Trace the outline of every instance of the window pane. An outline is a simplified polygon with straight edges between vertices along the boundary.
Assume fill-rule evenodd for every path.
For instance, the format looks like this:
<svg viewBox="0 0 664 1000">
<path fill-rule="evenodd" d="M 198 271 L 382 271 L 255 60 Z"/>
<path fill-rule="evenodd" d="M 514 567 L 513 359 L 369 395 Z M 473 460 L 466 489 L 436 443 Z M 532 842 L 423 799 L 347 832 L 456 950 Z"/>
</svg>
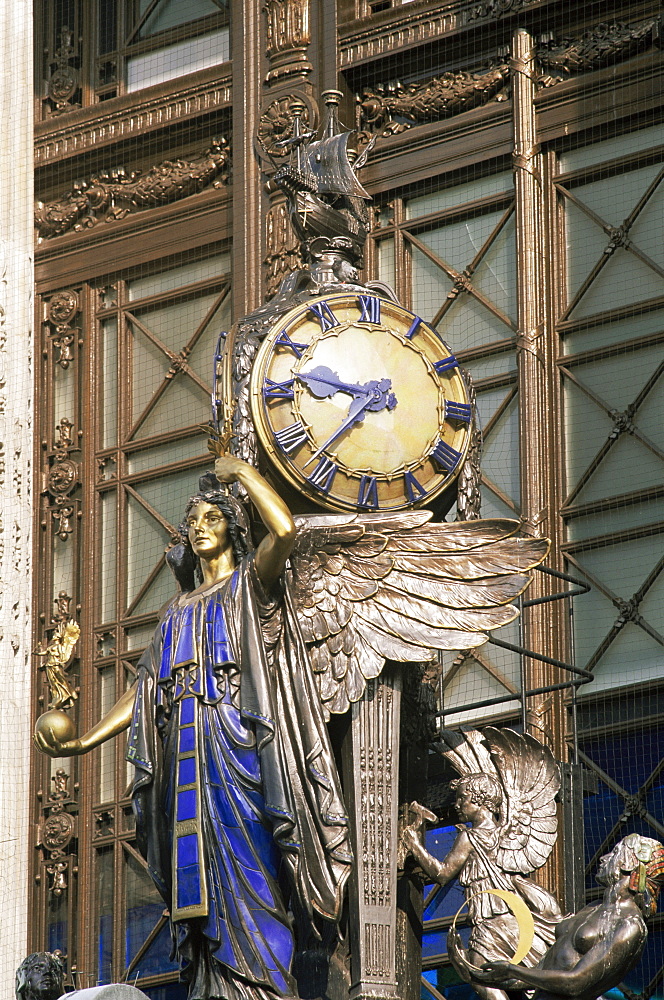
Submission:
<svg viewBox="0 0 664 1000">
<path fill-rule="evenodd" d="M 57 895 L 49 891 L 47 907 L 47 949 L 52 952 L 57 949 L 66 955 L 68 944 L 67 892 Z"/>
<path fill-rule="evenodd" d="M 101 622 L 112 621 L 116 619 L 117 613 L 116 603 L 117 597 L 117 565 L 116 561 L 118 544 L 117 539 L 117 493 L 113 491 L 103 495 L 100 499 L 101 523 L 101 585 L 100 604 Z"/>
<path fill-rule="evenodd" d="M 164 914 L 164 903 L 157 891 L 151 878 L 143 866 L 126 851 L 124 855 L 125 869 L 126 902 L 125 921 L 125 966 L 129 966 L 146 939 Z M 178 969 L 178 964 L 169 961 L 170 945 L 170 932 L 166 922 L 157 939 L 139 961 L 133 973 L 134 977 L 142 977 Z"/>
<path fill-rule="evenodd" d="M 76 368 L 71 362 L 65 370 L 57 363 L 53 365 L 52 372 L 54 399 L 53 403 L 54 425 L 64 418 L 73 421 L 75 410 L 75 390 Z"/>
<path fill-rule="evenodd" d="M 632 154 L 644 150 L 651 149 L 664 143 L 664 125 L 659 125 L 589 145 L 585 145 L 561 155 L 559 161 L 559 167 L 561 173 L 575 170 Z"/>
<path fill-rule="evenodd" d="M 141 30 L 141 37 L 143 38 L 160 31 L 189 23 L 208 15 L 220 13 L 220 5 L 211 0 L 160 0 L 156 8 L 148 18 Z M 141 14 L 147 9 L 152 0 L 140 0 L 139 10 Z"/>
<path fill-rule="evenodd" d="M 110 802 L 115 799 L 115 756 L 116 742 L 114 738 L 102 744 L 99 749 L 100 759 L 98 798 L 100 803 Z M 100 690 L 100 718 L 104 717 L 114 705 L 116 700 L 115 666 L 104 668 L 99 674 Z"/>
<path fill-rule="evenodd" d="M 499 341 L 513 339 L 514 331 L 499 319 L 472 295 L 462 293 L 456 300 L 439 323 L 437 328 L 442 337 L 452 346 L 456 352 L 487 345 Z"/>
<path fill-rule="evenodd" d="M 127 91 L 131 92 L 158 84 L 227 61 L 229 57 L 229 32 L 227 28 L 163 48 L 158 51 L 132 57 L 127 60 Z"/>
<path fill-rule="evenodd" d="M 520 483 L 519 460 L 520 447 L 519 436 L 519 419 L 518 400 L 516 396 L 503 412 L 484 442 L 481 466 L 484 473 L 500 490 L 516 503 L 519 502 Z"/>
<path fill-rule="evenodd" d="M 127 458 L 127 465 L 129 474 L 138 473 L 169 463 L 200 456 L 207 453 L 206 438 L 201 435 L 194 437 L 189 437 L 162 445 L 154 446 L 148 449 L 130 453 Z"/>
<path fill-rule="evenodd" d="M 210 398 L 207 392 L 185 374 L 181 374 L 167 384 L 164 392 L 155 403 L 135 435 L 137 439 L 144 438 L 208 422 L 210 418 Z"/>
<path fill-rule="evenodd" d="M 126 282 L 128 300 L 132 301 L 168 291 L 201 281 L 217 277 L 230 271 L 230 254 L 224 253 L 198 261 L 194 261 L 147 276 L 134 278 Z"/>
<path fill-rule="evenodd" d="M 102 353 L 103 360 L 102 369 L 103 394 L 101 403 L 102 411 L 102 449 L 116 445 L 118 428 L 117 420 L 118 388 L 118 345 L 117 341 L 118 325 L 117 318 L 113 317 L 103 321 L 101 325 Z"/>
<path fill-rule="evenodd" d="M 395 259 L 394 242 L 393 238 L 389 238 L 378 243 L 378 278 L 392 287 L 395 285 Z"/>
<path fill-rule="evenodd" d="M 54 534 L 53 539 L 53 583 L 54 593 L 65 592 L 69 594 L 74 594 L 74 548 L 73 535 L 69 535 L 66 540 L 61 539 L 58 535 Z M 54 527 L 57 532 L 57 522 L 54 522 Z"/>
<path fill-rule="evenodd" d="M 98 927 L 97 976 L 99 984 L 112 983 L 112 950 L 114 901 L 113 896 L 114 875 L 113 868 L 113 847 L 109 846 L 100 850 L 96 854 L 96 895 Z"/>
<path fill-rule="evenodd" d="M 660 309 L 641 313 L 637 312 L 624 320 L 588 327 L 567 335 L 564 340 L 565 351 L 568 355 L 628 340 L 664 330 L 664 313 Z"/>
<path fill-rule="evenodd" d="M 475 200 L 511 191 L 513 187 L 513 178 L 511 170 L 484 177 L 428 194 L 409 199 L 406 203 L 406 217 L 410 219 L 456 207 L 466 202 Z"/>
</svg>

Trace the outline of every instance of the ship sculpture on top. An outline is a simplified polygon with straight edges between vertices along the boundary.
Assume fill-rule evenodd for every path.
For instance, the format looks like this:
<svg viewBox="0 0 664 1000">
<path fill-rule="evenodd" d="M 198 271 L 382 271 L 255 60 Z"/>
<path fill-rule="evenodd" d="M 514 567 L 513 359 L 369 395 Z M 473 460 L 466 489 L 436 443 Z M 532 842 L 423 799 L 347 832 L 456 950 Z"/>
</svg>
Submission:
<svg viewBox="0 0 664 1000">
<path fill-rule="evenodd" d="M 274 184 L 281 188 L 288 198 L 291 222 L 304 250 L 316 257 L 327 250 L 341 252 L 353 266 L 361 266 L 363 248 L 369 229 L 369 216 L 366 204 L 372 199 L 358 180 L 357 171 L 365 162 L 375 139 L 360 154 L 354 145 L 358 132 L 341 130 L 338 117 L 338 104 L 342 94 L 337 91 L 326 91 L 323 95 L 327 108 L 327 118 L 321 139 L 316 138 L 316 132 L 303 128 L 304 103 L 298 100 L 291 101 L 292 135 L 276 145 L 290 150 L 289 162 L 278 169 L 273 178 Z"/>
</svg>

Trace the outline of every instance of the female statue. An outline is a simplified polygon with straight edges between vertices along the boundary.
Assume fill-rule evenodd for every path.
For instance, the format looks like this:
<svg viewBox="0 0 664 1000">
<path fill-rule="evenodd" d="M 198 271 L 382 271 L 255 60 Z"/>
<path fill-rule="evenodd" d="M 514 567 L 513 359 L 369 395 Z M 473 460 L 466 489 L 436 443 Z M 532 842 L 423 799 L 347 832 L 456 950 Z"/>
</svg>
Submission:
<svg viewBox="0 0 664 1000">
<path fill-rule="evenodd" d="M 190 499 L 181 528 L 183 542 L 167 555 L 183 591 L 168 606 L 151 643 L 139 662 L 137 681 L 105 718 L 79 739 L 58 738 L 46 715 L 37 723 L 36 746 L 53 757 L 83 753 L 129 728 L 127 758 L 136 765 L 132 793 L 138 844 L 170 913 L 174 943 L 193 999 L 260 1000 L 297 994 L 290 971 L 294 948 L 293 919 L 305 936 L 320 916 L 332 922 L 339 920 L 344 886 L 352 862 L 348 823 L 326 725 L 330 713 L 341 713 L 362 696 L 367 680 L 379 674 L 387 657 L 400 661 L 431 659 L 433 648 L 460 648 L 487 641 L 487 630 L 514 619 L 518 611 L 508 603 L 530 583 L 529 569 L 546 556 L 548 541 L 518 537 L 518 522 L 500 520 L 430 525 L 430 512 L 304 516 L 294 521 L 282 500 L 251 465 L 226 455 L 215 461 L 215 476 L 202 477 L 200 493 Z M 244 507 L 219 485 L 239 482 L 263 522 L 267 534 L 252 552 Z"/>
<path fill-rule="evenodd" d="M 139 664 L 137 682 L 99 724 L 79 739 L 59 744 L 49 733 L 36 735 L 39 746 L 53 756 L 83 753 L 130 726 L 128 756 L 137 768 L 132 794 L 137 823 L 137 840 L 170 913 L 176 950 L 189 979 L 191 1000 L 223 997 L 232 1000 L 297 995 L 289 970 L 295 944 L 282 883 L 288 866 L 297 892 L 297 904 L 337 919 L 351 860 L 346 816 L 321 708 L 310 674 L 297 674 L 298 656 L 287 655 L 301 640 L 281 599 L 280 578 L 295 538 L 295 524 L 282 501 L 250 465 L 228 456 L 215 462 L 217 480 L 243 484 L 268 532 L 253 554 L 249 550 L 247 522 L 241 504 L 217 487 L 190 498 L 181 527 L 183 542 L 175 566 L 182 579 L 198 562 L 203 582 L 190 578 L 185 591 L 170 603 L 150 645 Z"/>
<path fill-rule="evenodd" d="M 640 958 L 647 936 L 645 919 L 656 911 L 658 893 L 664 878 L 664 847 L 656 840 L 631 833 L 618 843 L 611 853 L 602 857 L 596 879 L 605 889 L 603 899 L 560 921 L 556 929 L 555 942 L 536 967 L 528 969 L 501 961 L 494 961 L 484 964 L 485 975 L 489 979 L 517 977 L 522 988 L 537 987 L 537 1000 L 562 1000 L 573 996 L 577 1000 L 594 1000 L 617 986 Z"/>
</svg>

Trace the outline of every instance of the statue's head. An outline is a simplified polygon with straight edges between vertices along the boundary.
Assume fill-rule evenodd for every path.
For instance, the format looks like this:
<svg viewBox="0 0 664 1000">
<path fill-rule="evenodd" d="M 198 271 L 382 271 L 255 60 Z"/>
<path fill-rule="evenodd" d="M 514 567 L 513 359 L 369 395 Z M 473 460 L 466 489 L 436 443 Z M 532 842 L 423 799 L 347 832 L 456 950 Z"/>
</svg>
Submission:
<svg viewBox="0 0 664 1000">
<path fill-rule="evenodd" d="M 664 879 L 664 846 L 656 840 L 633 833 L 620 840 L 610 853 L 601 858 L 596 878 L 599 883 L 609 887 L 629 875 L 629 887 L 636 895 L 638 903 L 646 915 L 650 915 L 656 911 L 659 892 Z"/>
<path fill-rule="evenodd" d="M 48 952 L 36 952 L 26 957 L 17 970 L 15 989 L 16 1000 L 57 1000 L 64 994 L 64 967 L 59 955 Z"/>
<path fill-rule="evenodd" d="M 471 802 L 478 806 L 485 806 L 494 814 L 499 813 L 503 802 L 503 794 L 499 782 L 491 776 L 483 773 L 468 774 L 451 782 L 450 787 L 453 791 L 469 794 Z"/>
<path fill-rule="evenodd" d="M 219 509 L 224 516 L 236 564 L 240 562 L 250 549 L 250 535 L 249 524 L 245 508 L 234 496 L 221 487 L 213 473 L 207 473 L 199 479 L 199 492 L 188 499 L 183 519 L 178 528 L 181 541 L 168 551 L 166 558 L 169 565 L 183 591 L 187 592 L 194 589 L 202 580 L 200 561 L 194 552 L 190 541 L 188 519 L 191 512 L 198 504 L 207 504 Z"/>
</svg>

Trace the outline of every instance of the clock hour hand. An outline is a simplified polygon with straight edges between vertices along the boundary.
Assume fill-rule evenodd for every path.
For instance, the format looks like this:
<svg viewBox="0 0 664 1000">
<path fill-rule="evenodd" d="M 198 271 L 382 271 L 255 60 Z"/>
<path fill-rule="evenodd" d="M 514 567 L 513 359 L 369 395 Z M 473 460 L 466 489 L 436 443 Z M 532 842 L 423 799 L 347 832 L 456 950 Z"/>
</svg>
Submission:
<svg viewBox="0 0 664 1000">
<path fill-rule="evenodd" d="M 388 391 L 391 387 L 391 380 L 383 379 L 379 381 L 371 381 L 366 383 L 366 395 L 356 396 L 350 404 L 348 415 L 335 431 L 304 465 L 304 469 L 317 459 L 346 429 L 363 420 L 366 409 L 375 412 L 386 408 L 393 409 L 397 402 L 395 395 Z"/>
<path fill-rule="evenodd" d="M 318 398 L 328 398 L 340 391 L 348 393 L 355 397 L 359 395 L 364 396 L 371 391 L 372 382 L 363 385 L 346 383 L 341 381 L 336 373 L 326 366 L 320 365 L 307 372 L 299 373 L 296 378 L 305 383 L 312 394 Z"/>
</svg>

